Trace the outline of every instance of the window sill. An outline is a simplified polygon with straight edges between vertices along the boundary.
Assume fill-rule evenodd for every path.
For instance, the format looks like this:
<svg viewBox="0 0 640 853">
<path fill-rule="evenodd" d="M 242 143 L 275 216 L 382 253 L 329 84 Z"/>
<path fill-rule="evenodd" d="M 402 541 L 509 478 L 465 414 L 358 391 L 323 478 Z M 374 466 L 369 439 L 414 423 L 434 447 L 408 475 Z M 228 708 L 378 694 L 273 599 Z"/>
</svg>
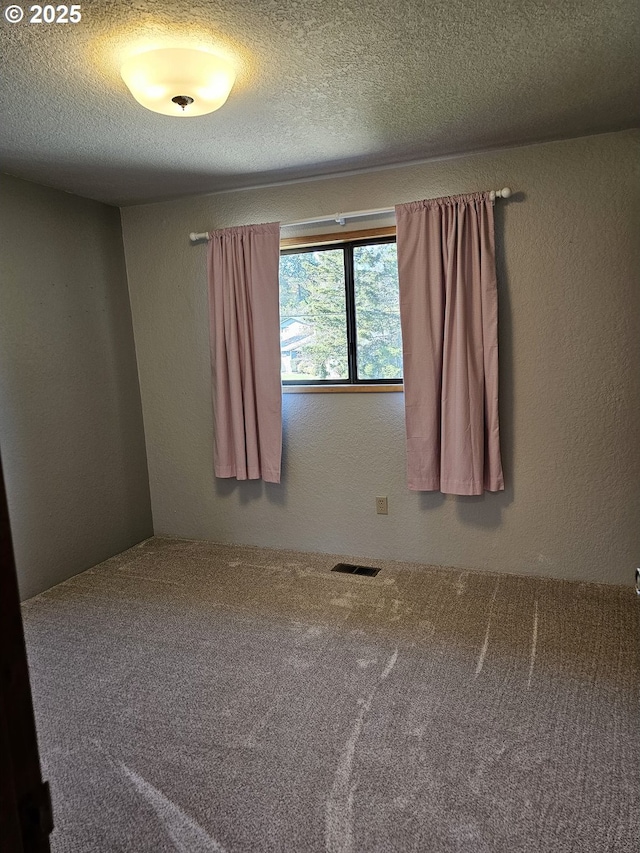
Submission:
<svg viewBox="0 0 640 853">
<path fill-rule="evenodd" d="M 374 393 L 403 392 L 404 388 L 403 384 L 377 385 L 369 385 L 359 384 L 351 385 L 342 384 L 338 385 L 282 385 L 283 394 L 303 394 L 326 393 Z"/>
</svg>

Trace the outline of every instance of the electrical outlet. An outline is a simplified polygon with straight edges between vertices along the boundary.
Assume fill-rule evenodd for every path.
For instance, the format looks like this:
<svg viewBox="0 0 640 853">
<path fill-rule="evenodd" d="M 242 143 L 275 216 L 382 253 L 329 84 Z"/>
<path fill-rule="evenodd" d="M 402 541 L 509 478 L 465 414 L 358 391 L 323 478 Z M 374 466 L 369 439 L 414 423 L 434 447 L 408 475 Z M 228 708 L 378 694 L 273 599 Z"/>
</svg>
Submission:
<svg viewBox="0 0 640 853">
<path fill-rule="evenodd" d="M 386 496 L 380 496 L 376 498 L 376 514 L 388 514 L 388 500 Z"/>
</svg>

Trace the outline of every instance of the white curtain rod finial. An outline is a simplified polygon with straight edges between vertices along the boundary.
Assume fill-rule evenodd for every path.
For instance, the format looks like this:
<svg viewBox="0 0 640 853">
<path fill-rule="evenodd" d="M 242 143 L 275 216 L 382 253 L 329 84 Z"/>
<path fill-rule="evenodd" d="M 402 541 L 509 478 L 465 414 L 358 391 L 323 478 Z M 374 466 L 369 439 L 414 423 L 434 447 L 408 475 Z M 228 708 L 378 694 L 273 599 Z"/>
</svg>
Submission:
<svg viewBox="0 0 640 853">
<path fill-rule="evenodd" d="M 510 187 L 505 187 L 498 190 L 491 190 L 489 194 L 491 201 L 495 201 L 496 198 L 508 198 L 512 195 L 512 191 Z"/>
</svg>

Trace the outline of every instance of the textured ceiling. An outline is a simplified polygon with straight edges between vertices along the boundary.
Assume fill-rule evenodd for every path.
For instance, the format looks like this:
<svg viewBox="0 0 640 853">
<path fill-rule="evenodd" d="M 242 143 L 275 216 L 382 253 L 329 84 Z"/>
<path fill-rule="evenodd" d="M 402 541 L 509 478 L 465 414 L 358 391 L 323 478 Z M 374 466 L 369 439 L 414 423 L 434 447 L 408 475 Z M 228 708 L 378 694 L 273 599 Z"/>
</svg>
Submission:
<svg viewBox="0 0 640 853">
<path fill-rule="evenodd" d="M 28 13 L 19 24 L 0 23 L 2 61 L 0 151 L 2 171 L 85 196 L 121 204 L 241 187 L 482 149 L 621 129 L 640 125 L 640 4 L 635 0 L 396 0 L 387 4 L 365 0 L 169 0 L 121 2 L 94 0 L 82 6 L 81 24 L 28 24 Z M 151 113 L 135 103 L 118 74 L 122 60 L 142 45 L 169 46 L 208 44 L 235 56 L 240 75 L 226 105 L 218 112 L 199 118 L 177 119 Z"/>
</svg>

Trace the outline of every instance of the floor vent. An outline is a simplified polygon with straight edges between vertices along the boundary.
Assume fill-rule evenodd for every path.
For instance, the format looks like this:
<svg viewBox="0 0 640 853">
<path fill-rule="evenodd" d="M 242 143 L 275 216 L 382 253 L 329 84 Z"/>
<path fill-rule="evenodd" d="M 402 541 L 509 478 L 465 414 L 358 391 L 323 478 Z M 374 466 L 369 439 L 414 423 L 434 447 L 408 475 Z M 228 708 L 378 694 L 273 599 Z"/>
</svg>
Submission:
<svg viewBox="0 0 640 853">
<path fill-rule="evenodd" d="M 346 573 L 370 577 L 374 577 L 379 573 L 380 569 L 378 568 L 357 565 L 353 564 L 339 563 L 330 570 L 334 572 Z"/>
</svg>

